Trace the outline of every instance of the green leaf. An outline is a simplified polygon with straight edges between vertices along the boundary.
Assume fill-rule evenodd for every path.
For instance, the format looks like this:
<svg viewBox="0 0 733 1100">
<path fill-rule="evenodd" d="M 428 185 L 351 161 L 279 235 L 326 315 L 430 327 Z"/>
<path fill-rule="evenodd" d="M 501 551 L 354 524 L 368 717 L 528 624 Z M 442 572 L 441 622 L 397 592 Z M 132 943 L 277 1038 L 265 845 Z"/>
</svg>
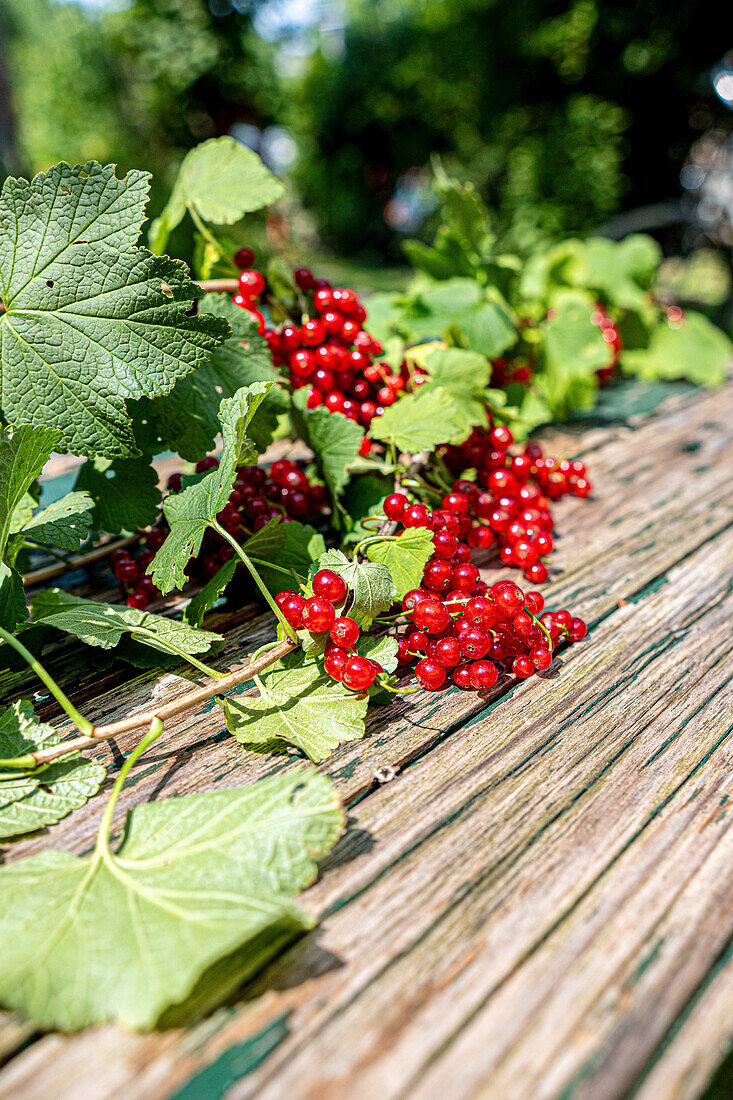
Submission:
<svg viewBox="0 0 733 1100">
<path fill-rule="evenodd" d="M 190 625 L 137 609 L 98 603 L 70 595 L 62 590 L 51 588 L 36 595 L 31 602 L 33 622 L 49 625 L 73 635 L 89 645 L 107 649 L 115 647 L 126 634 L 134 640 L 145 647 L 184 658 L 205 652 L 223 641 L 221 635 L 196 629 Z"/>
<path fill-rule="evenodd" d="M 272 387 L 272 382 L 258 382 L 240 390 L 233 397 L 222 400 L 219 410 L 223 444 L 218 468 L 211 470 L 197 483 L 189 486 L 180 493 L 168 496 L 164 501 L 163 510 L 171 529 L 165 542 L 156 555 L 150 570 L 156 585 L 164 593 L 185 584 L 186 578 L 184 570 L 189 560 L 199 552 L 205 531 L 225 505 L 231 493 L 237 465 L 251 463 L 257 456 L 257 450 L 247 433 L 250 422 Z"/>
<path fill-rule="evenodd" d="M 328 550 L 316 563 L 317 569 L 326 568 L 332 570 L 342 577 L 351 594 L 351 603 L 347 612 L 363 628 L 368 627 L 376 616 L 389 610 L 395 599 L 395 583 L 390 572 L 385 565 L 377 563 L 364 563 L 348 558 L 339 550 Z"/>
<path fill-rule="evenodd" d="M 576 408 L 590 408 L 594 403 L 598 385 L 596 370 L 609 364 L 612 352 L 604 341 L 600 329 L 591 323 L 590 317 L 593 309 L 593 302 L 590 296 L 568 290 L 559 301 L 551 317 L 543 324 L 544 346 L 544 369 L 535 376 L 534 382 L 540 396 L 549 408 L 554 418 L 560 419 Z"/>
<path fill-rule="evenodd" d="M 657 313 L 649 294 L 653 277 L 662 259 L 662 250 L 653 238 L 640 234 L 633 234 L 618 242 L 596 237 L 574 242 L 575 248 L 562 269 L 569 283 L 581 287 L 594 289 L 611 305 L 623 309 L 639 311 L 649 319 Z"/>
<path fill-rule="evenodd" d="M 297 398 L 294 404 L 294 419 L 296 428 L 314 453 L 317 467 L 328 487 L 334 500 L 338 499 L 349 478 L 349 467 L 356 459 L 365 430 L 344 415 L 319 408 L 310 410 L 299 408 Z"/>
<path fill-rule="evenodd" d="M 385 635 L 381 637 L 375 637 L 371 635 L 362 635 L 357 642 L 356 649 L 359 654 L 377 662 L 387 674 L 394 672 L 397 667 L 398 642 L 393 636 Z"/>
<path fill-rule="evenodd" d="M 198 628 L 202 626 L 205 615 L 222 595 L 232 579 L 239 563 L 239 559 L 231 557 L 217 572 L 196 595 L 194 595 L 183 610 L 183 620 L 187 625 Z"/>
<path fill-rule="evenodd" d="M 714 387 L 724 383 L 733 352 L 733 345 L 725 333 L 713 325 L 703 314 L 686 310 L 683 320 L 672 326 L 665 318 L 653 329 L 649 347 L 622 353 L 621 365 L 625 373 L 634 374 L 646 380 L 661 380 L 686 379 L 695 384 Z"/>
<path fill-rule="evenodd" d="M 368 700 L 367 695 L 353 693 L 325 673 L 321 662 L 298 649 L 260 674 L 260 698 L 234 697 L 220 699 L 228 729 L 240 743 L 253 745 L 281 739 L 300 748 L 315 762 L 323 761 L 341 742 L 362 738 L 365 731 L 364 721 Z"/>
<path fill-rule="evenodd" d="M 280 568 L 276 570 L 258 565 L 258 570 L 269 591 L 275 596 L 282 591 L 298 588 L 295 577 L 288 578 L 287 574 L 280 571 L 282 569 L 295 572 L 299 578 L 305 579 L 313 562 L 325 551 L 324 537 L 311 526 L 293 522 L 288 524 L 283 524 L 284 540 L 278 551 L 275 563 Z M 249 552 L 250 543 L 245 548 Z"/>
<path fill-rule="evenodd" d="M 17 836 L 56 823 L 74 809 L 80 807 L 99 790 L 105 775 L 105 768 L 73 753 L 63 759 L 33 770 L 23 771 L 0 771 L 0 837 Z M 4 760 L 24 755 L 58 744 L 61 740 L 52 726 L 37 721 L 30 702 L 16 701 L 0 713 L 0 757 Z"/>
<path fill-rule="evenodd" d="M 106 459 L 88 460 L 80 469 L 75 488 L 89 493 L 94 501 L 94 525 L 96 530 L 110 534 L 134 533 L 154 523 L 157 517 L 161 500 L 157 473 L 146 456 L 138 459 L 118 460 L 111 462 Z"/>
<path fill-rule="evenodd" d="M 0 369 L 2 373 L 3 412 L 10 423 L 28 422 L 58 429 L 61 448 L 79 454 L 133 457 L 137 452 L 125 401 L 161 395 L 210 356 L 228 330 L 222 318 L 185 315 L 199 290 L 190 280 L 184 264 L 133 247 L 143 218 L 146 177 L 134 172 L 117 181 L 113 168 L 91 163 L 79 169 L 60 164 L 28 181 L 9 178 L 5 181 L 0 198 L 0 296 L 7 309 L 0 317 Z"/>
<path fill-rule="evenodd" d="M 352 475 L 341 498 L 341 502 L 352 524 L 342 543 L 354 543 L 373 533 L 374 529 L 368 530 L 362 522 L 366 517 L 381 514 L 383 501 L 387 495 L 394 491 L 394 480 L 380 473 L 373 473 Z"/>
<path fill-rule="evenodd" d="M 399 538 L 369 542 L 365 545 L 364 552 L 370 561 L 380 563 L 387 568 L 394 581 L 396 591 L 395 600 L 401 600 L 407 592 L 420 586 L 424 566 L 434 552 L 432 532 L 425 528 L 406 528 Z"/>
<path fill-rule="evenodd" d="M 187 209 L 194 209 L 203 221 L 218 224 L 231 224 L 240 220 L 245 214 L 263 208 L 284 194 L 284 187 L 268 170 L 256 154 L 229 136 L 224 136 L 206 141 L 189 151 L 182 161 L 177 178 L 168 202 L 161 215 L 151 226 L 149 238 L 151 250 L 159 253 L 165 248 L 169 234 L 179 224 Z"/>
<path fill-rule="evenodd" d="M 206 294 L 199 304 L 199 310 L 224 318 L 231 327 L 231 334 L 215 351 L 210 362 L 205 364 L 192 374 L 180 379 L 168 395 L 142 406 L 140 413 L 152 418 L 157 436 L 158 449 L 172 448 L 186 460 L 194 461 L 213 449 L 219 429 L 217 411 L 221 398 L 233 397 L 239 389 L 256 381 L 281 381 L 266 342 L 257 332 L 255 325 L 243 310 L 235 305 L 227 294 Z M 252 424 L 249 433 L 261 452 L 270 444 L 278 415 L 288 407 L 288 402 L 280 391 L 273 389 L 264 402 Z"/>
<path fill-rule="evenodd" d="M 461 416 L 471 421 L 472 425 L 486 425 L 486 397 L 492 369 L 490 361 L 486 357 L 474 351 L 458 348 L 445 348 L 437 347 L 421 355 L 418 361 L 429 371 L 431 378 L 431 385 L 441 386 L 450 392 L 452 400 L 460 410 Z"/>
<path fill-rule="evenodd" d="M 386 408 L 384 414 L 372 421 L 370 433 L 373 438 L 390 441 L 402 452 L 414 453 L 423 450 L 431 450 L 438 444 L 450 442 L 462 442 L 470 433 L 473 424 L 448 390 L 441 386 L 428 385 L 420 388 L 416 393 L 408 394 Z"/>
<path fill-rule="evenodd" d="M 13 633 L 20 624 L 24 623 L 28 618 L 28 611 L 25 600 L 24 589 L 21 575 L 11 566 L 0 560 L 0 625 Z"/>
<path fill-rule="evenodd" d="M 486 301 L 461 317 L 458 326 L 469 348 L 491 358 L 495 358 L 501 355 L 517 341 L 517 333 L 505 308 L 496 302 Z"/>
<path fill-rule="evenodd" d="M 312 926 L 315 921 L 291 900 L 317 876 L 314 860 L 330 850 L 343 829 L 343 816 L 335 790 L 325 777 L 298 769 L 245 787 L 149 803 L 129 813 L 120 848 L 114 855 L 101 843 L 87 860 L 59 851 L 48 851 L 0 869 L 0 1000 L 6 1008 L 20 1010 L 43 1027 L 70 1031 L 115 1019 L 129 1028 L 152 1028 L 166 1007 L 184 1002 L 210 966 L 246 945 L 249 949 L 240 980 L 262 966 L 283 941 Z"/>
<path fill-rule="evenodd" d="M 60 438 L 60 432 L 41 426 L 35 427 L 29 424 L 24 424 L 14 428 L 10 427 L 0 431 L 0 559 L 4 558 L 13 522 L 14 512 L 24 499 L 33 481 L 38 477 Z"/>
<path fill-rule="evenodd" d="M 38 512 L 20 528 L 22 535 L 42 544 L 54 546 L 67 551 L 77 550 L 81 544 L 88 536 L 92 520 L 93 500 L 87 492 L 72 492 L 57 500 Z"/>
</svg>

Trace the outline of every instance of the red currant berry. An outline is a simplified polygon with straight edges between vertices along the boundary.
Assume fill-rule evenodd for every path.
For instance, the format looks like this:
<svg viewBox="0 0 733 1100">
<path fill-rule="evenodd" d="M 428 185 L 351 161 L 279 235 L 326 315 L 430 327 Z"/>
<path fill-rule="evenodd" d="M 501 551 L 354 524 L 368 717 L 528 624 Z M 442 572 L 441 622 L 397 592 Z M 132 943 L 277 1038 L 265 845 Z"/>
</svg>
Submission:
<svg viewBox="0 0 733 1100">
<path fill-rule="evenodd" d="M 423 589 L 413 589 L 406 593 L 402 600 L 401 606 L 404 613 L 410 612 L 422 601 L 435 598 L 434 594 Z"/>
<path fill-rule="evenodd" d="M 335 619 L 335 612 L 332 604 L 328 599 L 316 595 L 306 600 L 302 613 L 303 626 L 308 630 L 317 633 L 322 633 L 330 629 Z"/>
<path fill-rule="evenodd" d="M 343 683 L 352 690 L 362 692 L 368 689 L 372 684 L 376 676 L 376 669 L 374 664 L 366 658 L 358 655 L 351 655 L 346 662 L 343 673 Z"/>
<path fill-rule="evenodd" d="M 492 447 L 498 450 L 505 451 L 510 447 L 514 440 L 512 433 L 509 428 L 504 425 L 496 425 L 489 434 L 489 440 Z"/>
<path fill-rule="evenodd" d="M 408 635 L 407 642 L 409 651 L 414 654 L 419 653 L 425 653 L 429 644 L 429 637 L 424 631 L 413 631 Z"/>
<path fill-rule="evenodd" d="M 525 604 L 525 599 L 524 594 L 518 586 L 510 581 L 500 581 L 493 585 L 490 591 L 495 603 L 505 615 L 510 616 L 524 608 Z"/>
<path fill-rule="evenodd" d="M 530 651 L 529 656 L 537 670 L 543 670 L 549 667 L 552 661 L 552 652 L 545 646 L 535 646 Z"/>
<path fill-rule="evenodd" d="M 346 596 L 347 587 L 342 577 L 330 569 L 321 569 L 314 575 L 312 585 L 314 594 L 327 600 L 334 604 L 341 603 Z"/>
<path fill-rule="evenodd" d="M 315 285 L 315 280 L 313 275 L 309 268 L 305 267 L 298 267 L 293 274 L 294 280 L 299 289 L 305 293 L 313 289 Z"/>
<path fill-rule="evenodd" d="M 385 499 L 383 506 L 383 510 L 386 517 L 392 521 L 396 521 L 401 519 L 409 503 L 408 499 L 404 494 L 395 492 L 388 495 Z"/>
<path fill-rule="evenodd" d="M 242 271 L 239 276 L 239 291 L 241 295 L 250 299 L 259 297 L 265 289 L 265 280 L 263 276 L 259 271 L 250 269 Z"/>
<path fill-rule="evenodd" d="M 117 580 L 124 584 L 133 584 L 139 579 L 140 571 L 137 563 L 130 558 L 121 561 L 116 564 L 113 570 L 115 576 Z"/>
<path fill-rule="evenodd" d="M 233 258 L 236 266 L 241 270 L 250 268 L 254 262 L 255 258 L 255 253 L 251 248 L 244 246 L 236 251 Z"/>
<path fill-rule="evenodd" d="M 275 602 L 282 612 L 288 623 L 295 629 L 300 629 L 303 625 L 303 612 L 306 602 L 305 598 L 293 591 L 285 591 L 278 594 L 275 598 Z"/>
<path fill-rule="evenodd" d="M 422 578 L 422 583 L 429 589 L 433 591 L 444 591 L 452 587 L 452 572 L 451 567 L 448 562 L 439 558 L 434 558 L 427 562 L 424 568 Z"/>
<path fill-rule="evenodd" d="M 430 656 L 445 668 L 450 668 L 458 664 L 461 659 L 461 647 L 458 638 L 449 636 L 438 639 L 434 644 Z"/>
<path fill-rule="evenodd" d="M 477 567 L 470 563 L 463 563 L 456 566 L 452 571 L 452 580 L 455 587 L 462 591 L 469 592 L 473 592 L 480 579 L 480 575 Z"/>
<path fill-rule="evenodd" d="M 536 616 L 542 612 L 545 604 L 544 597 L 538 592 L 527 592 L 525 598 L 525 606 L 530 612 Z"/>
<path fill-rule="evenodd" d="M 418 628 L 430 634 L 438 634 L 450 624 L 450 615 L 442 603 L 435 599 L 428 599 L 417 604 L 413 611 L 413 621 Z"/>
<path fill-rule="evenodd" d="M 567 610 L 563 609 L 553 613 L 554 620 L 561 629 L 567 632 L 570 628 L 572 623 L 572 618 L 571 613 Z"/>
<path fill-rule="evenodd" d="M 459 687 L 465 690 L 469 689 L 473 686 L 470 680 L 470 665 L 467 663 L 462 663 L 454 669 L 452 677 L 454 683 Z"/>
<path fill-rule="evenodd" d="M 541 583 L 547 580 L 548 572 L 546 565 L 543 562 L 539 561 L 524 569 L 524 574 L 527 580 L 534 584 Z"/>
<path fill-rule="evenodd" d="M 531 616 L 525 611 L 520 611 L 513 616 L 512 624 L 513 628 L 516 633 L 522 636 L 530 634 L 534 627 L 534 621 Z"/>
<path fill-rule="evenodd" d="M 523 679 L 532 675 L 535 670 L 535 666 L 531 657 L 527 655 L 522 655 L 515 658 L 512 665 L 513 674 L 518 678 Z"/>
<path fill-rule="evenodd" d="M 476 660 L 467 666 L 470 686 L 476 690 L 490 688 L 494 686 L 498 679 L 498 671 L 495 665 L 489 660 Z"/>
<path fill-rule="evenodd" d="M 417 662 L 415 669 L 415 676 L 423 687 L 429 690 L 435 690 L 440 688 L 444 684 L 446 677 L 446 669 L 434 659 L 426 657 Z"/>
<path fill-rule="evenodd" d="M 335 645 L 347 649 L 353 647 L 356 643 L 360 635 L 360 629 L 357 623 L 351 618 L 347 616 L 342 616 L 336 618 L 330 629 L 330 637 Z"/>
<path fill-rule="evenodd" d="M 468 629 L 462 631 L 460 638 L 460 644 L 461 650 L 465 657 L 472 659 L 479 659 L 483 657 L 488 653 L 491 643 L 491 636 L 485 631 L 478 627 L 473 626 Z"/>
<path fill-rule="evenodd" d="M 149 594 L 143 590 L 137 589 L 130 594 L 129 594 L 126 601 L 128 606 L 140 610 L 144 610 L 147 606 L 149 602 Z"/>
<path fill-rule="evenodd" d="M 587 635 L 587 625 L 581 618 L 573 617 L 568 632 L 568 636 L 571 641 L 578 641 Z"/>
<path fill-rule="evenodd" d="M 344 649 L 335 646 L 333 649 L 327 651 L 324 656 L 324 667 L 329 676 L 335 680 L 342 681 L 345 667 L 351 655 Z"/>
<path fill-rule="evenodd" d="M 405 509 L 402 517 L 402 521 L 405 527 L 409 528 L 424 527 L 432 529 L 432 518 L 430 510 L 424 504 L 414 504 L 409 506 Z"/>
</svg>

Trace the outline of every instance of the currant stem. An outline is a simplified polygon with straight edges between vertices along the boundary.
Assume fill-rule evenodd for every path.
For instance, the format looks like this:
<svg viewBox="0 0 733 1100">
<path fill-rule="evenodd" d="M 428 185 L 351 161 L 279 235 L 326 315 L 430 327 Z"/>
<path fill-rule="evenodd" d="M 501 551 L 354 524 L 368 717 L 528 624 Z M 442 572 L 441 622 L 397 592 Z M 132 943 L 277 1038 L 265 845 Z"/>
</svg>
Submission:
<svg viewBox="0 0 733 1100">
<path fill-rule="evenodd" d="M 29 755 L 22 765 L 21 758 L 15 758 L 10 761 L 0 761 L 0 766 L 13 767 L 37 767 L 69 754 L 92 747 L 101 741 L 108 740 L 149 725 L 157 718 L 163 721 L 176 716 L 248 680 L 294 650 L 297 646 L 289 638 L 273 644 L 269 653 L 256 659 L 252 659 L 245 665 L 213 683 L 197 689 L 153 711 L 144 711 L 105 725 L 92 728 L 90 734 L 70 739 L 52 747 Z"/>
<path fill-rule="evenodd" d="M 95 854 L 104 858 L 112 858 L 109 846 L 109 835 L 114 808 L 127 776 L 137 760 L 142 754 L 163 732 L 164 726 L 162 721 L 159 717 L 155 717 L 150 724 L 150 728 L 126 759 L 111 790 L 99 827 L 95 849 Z"/>
<path fill-rule="evenodd" d="M 225 250 L 221 244 L 210 231 L 200 217 L 193 204 L 189 203 L 187 206 L 188 211 L 196 228 L 200 234 L 217 252 L 220 259 L 224 261 L 231 270 L 236 270 L 235 265 L 227 258 Z"/>
<path fill-rule="evenodd" d="M 213 529 L 230 544 L 251 575 L 264 599 L 268 604 L 283 628 L 287 636 L 293 641 L 297 643 L 297 635 L 286 619 L 267 588 L 253 563 L 237 541 L 215 520 L 212 525 Z"/>
<path fill-rule="evenodd" d="M 29 650 L 12 634 L 0 626 L 0 637 L 19 653 L 48 689 L 77 728 L 87 735 L 91 734 L 93 727 L 92 723 L 79 712 L 56 682 Z"/>
</svg>

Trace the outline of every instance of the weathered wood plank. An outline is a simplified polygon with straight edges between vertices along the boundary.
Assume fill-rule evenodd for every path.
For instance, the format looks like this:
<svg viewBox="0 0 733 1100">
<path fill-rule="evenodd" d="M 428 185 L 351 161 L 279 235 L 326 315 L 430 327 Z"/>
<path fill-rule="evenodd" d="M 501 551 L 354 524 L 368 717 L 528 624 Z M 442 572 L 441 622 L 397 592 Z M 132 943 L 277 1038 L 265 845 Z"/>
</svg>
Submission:
<svg viewBox="0 0 733 1100">
<path fill-rule="evenodd" d="M 593 475 L 598 486 L 597 497 L 591 501 L 563 500 L 558 507 L 561 531 L 553 571 L 559 576 L 547 589 L 548 604 L 558 607 L 566 603 L 596 622 L 620 600 L 629 598 L 717 531 L 723 529 L 733 516 L 733 498 L 728 471 L 733 465 L 733 385 L 721 393 L 697 397 L 692 404 L 674 408 L 663 420 L 645 420 L 637 430 L 619 429 L 595 452 Z M 155 796 L 209 789 L 216 784 L 240 784 L 288 765 L 289 758 L 246 753 L 227 736 L 217 705 L 213 703 L 168 723 L 165 740 L 150 753 L 121 797 L 116 819 L 120 824 L 128 808 Z M 477 694 L 454 691 L 435 696 L 428 693 L 372 711 L 366 741 L 344 746 L 326 763 L 328 770 L 349 800 L 368 791 L 381 767 L 400 767 L 445 735 L 447 730 L 479 713 L 498 692 Z M 95 722 L 108 721 L 149 706 L 151 689 L 162 699 L 176 696 L 187 689 L 187 682 L 169 674 L 155 687 L 159 677 L 153 671 L 133 678 L 122 693 L 118 684 L 100 693 L 85 709 Z M 269 638 L 270 616 L 254 616 L 252 609 L 244 609 L 241 622 L 228 632 L 222 668 L 231 666 Z M 55 844 L 80 851 L 90 847 L 104 795 L 54 828 Z M 48 846 L 47 836 L 38 835 L 7 847 L 6 858 L 16 858 Z M 77 658 L 68 657 L 69 665 L 60 670 L 60 682 L 70 687 L 75 682 Z M 119 744 L 124 751 L 135 741 L 132 734 Z M 97 755 L 107 762 L 111 757 L 107 746 Z M 708 468 L 704 478 L 694 472 L 701 464 Z M 585 587 L 579 592 L 577 576 L 585 577 Z"/>
<path fill-rule="evenodd" d="M 307 938 L 272 967 L 251 993 L 254 1002 L 223 1011 L 179 1038 L 176 1033 L 134 1038 L 109 1027 L 94 1033 L 94 1058 L 117 1066 L 115 1097 L 162 1097 L 195 1073 L 286 1017 L 289 1034 L 234 1095 L 341 1096 L 357 1087 L 358 1096 L 390 1096 L 409 1086 L 457 1032 L 466 1031 L 484 999 L 522 973 L 560 917 L 566 916 L 574 950 L 586 951 L 583 924 L 572 923 L 572 914 L 615 874 L 626 850 L 641 851 L 642 871 L 658 860 L 671 883 L 667 839 L 645 849 L 655 811 L 684 838 L 708 805 L 687 795 L 706 766 L 713 769 L 718 784 L 727 764 L 707 704 L 701 705 L 701 692 L 725 691 L 731 673 L 730 597 L 727 581 L 733 561 L 733 536 L 712 541 L 670 576 L 666 585 L 609 616 L 596 630 L 593 644 L 568 651 L 561 676 L 521 687 L 484 721 L 465 726 L 356 809 L 354 830 L 322 880 L 306 897 L 308 907 L 330 911 L 321 933 Z M 44 1044 L 53 1042 L 55 1087 L 78 1071 L 90 1038 L 71 1040 L 60 1050 L 54 1037 L 40 1041 L 14 1061 L 0 1078 L 25 1097 L 41 1096 L 52 1080 Z M 545 974 L 541 970 L 524 989 L 512 1025 L 520 1029 L 521 1009 Z M 504 1017 L 488 1037 L 482 1035 L 478 1058 L 504 1035 Z M 631 927 L 626 950 L 648 950 L 647 939 Z M 108 1095 L 91 1080 L 89 1100 Z M 670 620 L 681 637 L 668 646 Z M 563 977 L 553 971 L 550 993 Z M 714 849 L 720 825 L 708 847 Z"/>
</svg>

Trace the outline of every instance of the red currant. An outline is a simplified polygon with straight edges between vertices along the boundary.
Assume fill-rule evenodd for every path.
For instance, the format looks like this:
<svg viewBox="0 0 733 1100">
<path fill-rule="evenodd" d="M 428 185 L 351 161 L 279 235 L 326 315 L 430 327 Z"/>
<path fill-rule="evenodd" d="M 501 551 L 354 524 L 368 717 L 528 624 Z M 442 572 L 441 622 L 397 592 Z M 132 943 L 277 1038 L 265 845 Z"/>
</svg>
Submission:
<svg viewBox="0 0 733 1100">
<path fill-rule="evenodd" d="M 317 595 L 306 599 L 302 614 L 303 625 L 307 630 L 317 633 L 322 633 L 330 629 L 335 619 L 335 613 L 332 603 L 327 599 Z"/>
<path fill-rule="evenodd" d="M 327 600 L 334 604 L 340 603 L 346 598 L 347 587 L 342 577 L 331 569 L 320 569 L 313 578 L 312 585 L 314 594 Z"/>
<path fill-rule="evenodd" d="M 353 647 L 356 643 L 360 635 L 360 629 L 357 623 L 351 618 L 347 616 L 342 616 L 336 618 L 333 624 L 330 628 L 330 637 L 335 645 L 347 649 Z"/>
</svg>

